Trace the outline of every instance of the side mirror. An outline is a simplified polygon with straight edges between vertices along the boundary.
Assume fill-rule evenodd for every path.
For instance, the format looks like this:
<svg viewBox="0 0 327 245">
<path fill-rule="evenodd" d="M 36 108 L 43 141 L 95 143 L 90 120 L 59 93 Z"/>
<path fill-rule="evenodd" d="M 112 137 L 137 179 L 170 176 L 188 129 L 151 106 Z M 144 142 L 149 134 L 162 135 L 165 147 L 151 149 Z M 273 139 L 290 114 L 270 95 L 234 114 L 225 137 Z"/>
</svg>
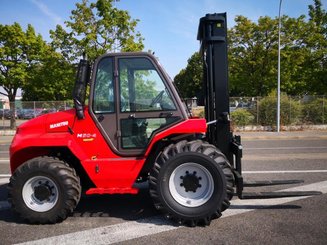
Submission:
<svg viewBox="0 0 327 245">
<path fill-rule="evenodd" d="M 73 99 L 77 117 L 79 119 L 84 119 L 84 109 L 86 94 L 86 89 L 90 79 L 90 72 L 91 70 L 90 65 L 88 61 L 83 59 L 84 60 L 80 60 L 76 77 L 73 93 Z"/>
</svg>

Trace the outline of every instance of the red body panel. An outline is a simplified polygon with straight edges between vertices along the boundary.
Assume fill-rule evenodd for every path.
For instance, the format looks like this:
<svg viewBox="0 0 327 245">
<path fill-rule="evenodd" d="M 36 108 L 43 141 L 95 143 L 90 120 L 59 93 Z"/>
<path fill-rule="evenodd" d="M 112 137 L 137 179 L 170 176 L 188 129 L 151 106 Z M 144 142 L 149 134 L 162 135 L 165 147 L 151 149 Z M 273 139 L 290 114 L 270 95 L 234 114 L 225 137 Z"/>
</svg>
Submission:
<svg viewBox="0 0 327 245">
<path fill-rule="evenodd" d="M 112 151 L 85 108 L 85 119 L 81 120 L 76 119 L 74 110 L 72 110 L 45 115 L 31 120 L 21 125 L 18 129 L 10 148 L 10 157 L 11 171 L 14 172 L 17 167 L 29 159 L 39 156 L 48 154 L 53 147 L 66 147 L 79 159 L 86 172 L 96 187 L 89 190 L 86 194 L 119 193 L 137 193 L 137 189 L 133 189 L 133 185 L 141 170 L 147 157 L 151 151 L 151 149 L 156 142 L 170 135 L 197 133 L 206 133 L 206 121 L 203 119 L 189 119 L 175 125 L 155 135 L 151 141 L 143 157 L 123 157 L 116 154 Z"/>
</svg>

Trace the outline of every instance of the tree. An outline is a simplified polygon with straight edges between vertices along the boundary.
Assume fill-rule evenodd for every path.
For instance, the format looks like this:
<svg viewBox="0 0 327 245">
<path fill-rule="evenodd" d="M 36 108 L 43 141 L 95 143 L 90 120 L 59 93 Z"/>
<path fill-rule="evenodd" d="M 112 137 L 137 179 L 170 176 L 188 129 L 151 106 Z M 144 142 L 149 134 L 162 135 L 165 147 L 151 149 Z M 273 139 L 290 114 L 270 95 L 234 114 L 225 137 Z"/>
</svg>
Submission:
<svg viewBox="0 0 327 245">
<path fill-rule="evenodd" d="M 138 20 L 133 20 L 127 11 L 117 9 L 113 5 L 114 0 L 99 0 L 91 3 L 87 0 L 82 0 L 82 2 L 76 4 L 76 9 L 71 12 L 70 21 L 65 22 L 66 27 L 64 28 L 58 24 L 55 31 L 50 31 L 53 47 L 60 50 L 63 55 L 67 60 L 74 61 L 84 53 L 85 53 L 90 60 L 93 60 L 104 53 L 116 51 L 139 51 L 143 49 L 143 39 L 140 33 L 135 30 Z"/>
<path fill-rule="evenodd" d="M 235 20 L 236 24 L 229 32 L 229 43 L 230 47 L 229 51 L 231 91 L 232 96 L 265 96 L 275 89 L 277 85 L 277 73 L 278 33 L 278 18 L 273 19 L 269 17 L 260 17 L 257 24 L 242 16 L 238 16 Z M 302 75 L 299 70 L 303 69 L 305 58 L 308 54 L 303 45 L 303 32 L 308 28 L 303 15 L 297 18 L 291 18 L 287 16 L 282 16 L 281 43 L 281 90 L 289 94 L 298 94 L 305 93 L 305 86 Z"/>
<path fill-rule="evenodd" d="M 310 54 L 303 43 L 304 43 L 303 37 L 308 34 L 308 25 L 303 14 L 299 18 L 292 18 L 285 16 L 282 17 L 281 40 L 281 91 L 290 95 L 300 95 L 308 93 L 306 87 L 306 83 L 303 77 L 306 67 L 305 61 Z"/>
<path fill-rule="evenodd" d="M 282 16 L 281 41 L 281 90 L 290 95 L 313 94 L 327 94 L 326 72 L 327 34 L 327 21 L 326 12 L 323 8 L 320 0 L 314 0 L 314 4 L 309 6 L 309 22 L 303 14 L 297 18 L 291 18 L 287 16 Z M 277 73 L 277 53 L 278 49 L 277 42 L 278 35 L 277 30 L 278 22 L 278 18 L 272 19 L 269 17 L 260 17 L 257 24 L 242 16 L 238 16 L 235 20 L 236 24 L 229 32 L 229 55 L 231 90 L 232 96 L 264 96 L 270 93 L 277 87 L 276 81 Z"/>
<path fill-rule="evenodd" d="M 66 61 L 62 55 L 56 52 L 50 47 L 48 46 L 46 51 L 44 53 L 41 62 L 33 67 L 31 70 L 32 74 L 30 77 L 29 81 L 24 87 L 23 94 L 23 101 L 61 101 L 71 99 L 76 70 L 74 65 Z"/>
<path fill-rule="evenodd" d="M 281 17 L 282 26 L 281 31 L 281 90 L 289 95 L 318 94 L 327 94 L 327 84 L 326 80 L 327 76 L 327 17 L 326 12 L 323 8 L 320 0 L 314 0 L 314 4 L 309 6 L 309 21 L 303 14 L 297 18 L 293 18 L 286 16 Z M 266 16 L 260 17 L 256 23 L 243 16 L 237 16 L 235 19 L 235 25 L 228 30 L 228 42 L 229 82 L 230 96 L 265 96 L 269 94 L 277 88 L 277 67 L 278 45 L 278 17 L 273 18 Z M 198 88 L 196 76 L 200 77 L 202 73 L 200 66 L 196 72 L 195 69 L 190 63 L 191 58 L 188 65 L 176 76 L 175 81 L 184 97 L 192 97 Z"/>
<path fill-rule="evenodd" d="M 197 52 L 196 52 L 188 59 L 188 63 L 186 68 L 181 70 L 174 78 L 174 82 L 178 88 L 183 98 L 201 97 L 202 93 L 202 83 L 203 63 L 201 57 L 201 55 Z"/>
<path fill-rule="evenodd" d="M 327 94 L 327 14 L 326 10 L 322 6 L 321 0 L 314 0 L 314 4 L 308 6 L 309 10 L 309 17 L 308 28 L 310 35 L 307 35 L 303 38 L 308 51 L 310 54 L 307 58 L 305 64 L 307 68 L 304 73 L 307 87 L 307 90 L 311 91 L 315 94 Z"/>
<path fill-rule="evenodd" d="M 72 92 L 78 58 L 84 53 L 87 55 L 88 59 L 92 61 L 99 56 L 105 53 L 116 50 L 127 51 L 137 51 L 143 49 L 143 40 L 140 34 L 135 30 L 138 20 L 132 20 L 127 11 L 119 10 L 112 5 L 113 0 L 99 0 L 91 3 L 87 0 L 81 2 L 76 4 L 76 9 L 71 12 L 70 21 L 65 21 L 65 28 L 58 24 L 55 30 L 51 30 L 50 33 L 52 39 L 51 48 L 46 49 L 41 63 L 33 68 L 33 75 L 23 94 L 23 100 L 65 100 L 71 98 L 71 92 Z M 54 52 L 59 51 L 59 53 Z"/>
<path fill-rule="evenodd" d="M 260 25 L 253 22 L 247 18 L 242 16 L 237 16 L 235 19 L 236 23 L 234 27 L 230 29 L 228 33 L 229 49 L 229 61 L 230 83 L 231 96 L 252 96 L 263 95 L 267 89 L 269 89 L 271 77 L 268 74 L 274 73 L 272 64 L 273 60 L 271 50 L 275 48 L 277 41 L 276 36 L 271 33 L 277 32 L 277 29 L 275 28 L 276 22 L 269 17 L 260 17 L 259 21 Z"/>
<path fill-rule="evenodd" d="M 12 129 L 16 127 L 15 114 L 15 101 L 18 89 L 20 88 L 24 88 L 31 76 L 31 71 L 35 65 L 39 63 L 41 55 L 46 45 L 41 36 L 36 34 L 33 27 L 29 24 L 25 32 L 17 22 L 12 25 L 0 25 L 0 86 L 2 86 L 5 92 L 0 92 L 2 94 L 8 97 L 10 104 L 12 113 L 10 126 Z"/>
</svg>

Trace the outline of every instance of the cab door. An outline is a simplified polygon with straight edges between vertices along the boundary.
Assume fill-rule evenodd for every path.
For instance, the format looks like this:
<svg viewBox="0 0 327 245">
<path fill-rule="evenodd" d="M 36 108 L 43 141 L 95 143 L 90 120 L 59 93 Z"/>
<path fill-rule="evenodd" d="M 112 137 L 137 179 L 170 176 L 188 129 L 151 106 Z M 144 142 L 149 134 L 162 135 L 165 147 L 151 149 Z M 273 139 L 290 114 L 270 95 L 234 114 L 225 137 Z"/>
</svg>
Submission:
<svg viewBox="0 0 327 245">
<path fill-rule="evenodd" d="M 89 102 L 90 106 L 90 114 L 95 122 L 100 131 L 107 142 L 115 152 L 118 147 L 116 134 L 117 130 L 117 103 L 116 86 L 115 75 L 114 57 L 108 56 L 104 57 L 94 64 L 96 69 L 93 72 L 93 81 L 91 89 L 91 98 Z"/>
<path fill-rule="evenodd" d="M 154 57 L 144 53 L 131 53 L 130 55 L 126 54 L 113 54 L 103 57 L 95 63 L 95 69 L 93 73 L 93 83 L 91 88 L 90 113 L 100 131 L 110 147 L 116 154 L 127 156 L 136 156 L 141 155 L 146 149 L 151 139 L 155 134 L 180 121 L 185 117 L 178 103 L 178 98 L 174 89 L 168 85 L 167 78 L 161 70 Z"/>
<path fill-rule="evenodd" d="M 141 154 L 146 148 L 153 135 L 176 123 L 182 119 L 181 112 L 177 106 L 175 98 L 172 96 L 172 92 L 155 62 L 148 57 L 138 57 L 133 56 L 129 57 L 117 57 L 118 80 L 117 81 L 119 106 L 117 116 L 117 141 L 119 152 L 127 154 Z"/>
</svg>

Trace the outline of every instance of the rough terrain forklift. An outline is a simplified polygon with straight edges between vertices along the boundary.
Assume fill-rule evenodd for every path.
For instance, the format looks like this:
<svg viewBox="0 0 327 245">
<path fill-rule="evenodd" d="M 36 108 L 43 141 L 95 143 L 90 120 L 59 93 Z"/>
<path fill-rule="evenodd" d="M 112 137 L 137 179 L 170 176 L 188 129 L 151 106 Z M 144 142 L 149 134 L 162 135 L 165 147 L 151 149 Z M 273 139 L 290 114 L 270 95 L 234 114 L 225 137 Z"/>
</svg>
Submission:
<svg viewBox="0 0 327 245">
<path fill-rule="evenodd" d="M 199 225 L 209 225 L 212 219 L 220 217 L 222 212 L 230 206 L 230 201 L 236 193 L 239 198 L 266 198 L 318 194 L 314 192 L 243 193 L 243 187 L 249 185 L 287 184 L 299 182 L 297 180 L 285 181 L 265 181 L 254 183 L 243 182 L 241 166 L 242 150 L 240 136 L 233 136 L 230 128 L 227 57 L 227 35 L 226 14 L 209 14 L 200 19 L 198 33 L 204 65 L 203 83 L 205 98 L 205 119 L 192 117 L 179 96 L 171 80 L 154 56 L 148 53 L 112 53 L 99 57 L 91 67 L 85 59 L 80 61 L 73 96 L 75 109 L 44 115 L 20 125 L 10 147 L 10 162 L 12 174 L 9 185 L 9 200 L 14 211 L 29 223 L 55 223 L 63 220 L 72 213 L 79 202 L 82 191 L 88 194 L 137 194 L 138 190 L 134 183 L 144 180 L 148 181 L 150 194 L 153 200 L 155 208 L 179 223 L 192 226 Z M 88 105 L 85 105 L 87 86 L 90 85 Z"/>
</svg>

